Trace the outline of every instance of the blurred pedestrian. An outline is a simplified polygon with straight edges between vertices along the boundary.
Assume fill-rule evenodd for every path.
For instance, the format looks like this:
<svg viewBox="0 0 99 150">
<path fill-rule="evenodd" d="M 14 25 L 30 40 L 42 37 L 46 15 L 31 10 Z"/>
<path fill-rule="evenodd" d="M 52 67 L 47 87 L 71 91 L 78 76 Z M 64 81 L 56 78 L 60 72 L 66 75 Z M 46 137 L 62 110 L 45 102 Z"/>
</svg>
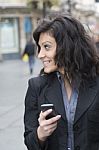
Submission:
<svg viewBox="0 0 99 150">
<path fill-rule="evenodd" d="M 99 150 L 99 58 L 96 50 L 95 45 L 85 30 L 82 24 L 77 20 L 71 16 L 64 14 L 57 14 L 57 16 L 50 20 L 48 19 L 43 19 L 35 30 L 33 35 L 35 40 L 38 47 L 38 57 L 43 63 L 44 67 L 39 76 L 29 80 L 29 84 L 25 100 L 25 113 L 24 117 L 25 131 L 24 135 L 25 139 L 25 143 L 28 149 L 29 150 Z M 51 109 L 45 111 L 41 111 L 41 104 L 48 104 L 54 104 L 56 114 L 57 115 L 47 120 L 48 115 L 54 111 Z"/>
<path fill-rule="evenodd" d="M 34 60 L 35 62 L 34 58 L 35 60 L 35 45 L 32 38 L 30 38 L 26 44 L 22 57 L 23 56 L 26 54 L 28 55 L 28 59 L 29 67 L 30 74 L 34 73 L 33 72 Z"/>
</svg>

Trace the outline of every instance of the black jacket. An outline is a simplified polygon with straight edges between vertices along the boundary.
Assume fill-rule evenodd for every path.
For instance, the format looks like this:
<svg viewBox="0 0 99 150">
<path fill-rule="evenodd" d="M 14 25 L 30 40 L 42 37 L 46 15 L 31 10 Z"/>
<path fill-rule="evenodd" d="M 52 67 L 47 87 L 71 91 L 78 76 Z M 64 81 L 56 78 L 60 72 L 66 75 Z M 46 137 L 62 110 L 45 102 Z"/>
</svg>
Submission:
<svg viewBox="0 0 99 150">
<path fill-rule="evenodd" d="M 41 150 L 40 146 L 38 140 L 36 131 L 38 126 L 38 118 L 40 111 L 40 105 L 44 103 L 53 103 L 55 107 L 56 112 L 62 116 L 59 122 L 58 123 L 58 127 L 50 137 L 49 136 L 46 142 L 45 141 L 45 146 L 42 150 L 67 150 L 67 121 L 65 113 L 65 111 L 61 89 L 61 87 L 57 77 L 55 73 L 51 73 L 53 74 L 40 76 L 29 80 L 29 85 L 26 96 L 25 101 L 25 113 L 24 117 L 25 127 L 25 131 L 24 135 L 25 139 L 25 144 L 27 145 L 28 149 L 29 150 Z M 99 150 L 99 77 L 98 77 L 93 80 L 88 81 L 81 83 L 79 91 L 78 100 L 75 116 L 73 127 L 74 135 L 74 150 Z"/>
</svg>

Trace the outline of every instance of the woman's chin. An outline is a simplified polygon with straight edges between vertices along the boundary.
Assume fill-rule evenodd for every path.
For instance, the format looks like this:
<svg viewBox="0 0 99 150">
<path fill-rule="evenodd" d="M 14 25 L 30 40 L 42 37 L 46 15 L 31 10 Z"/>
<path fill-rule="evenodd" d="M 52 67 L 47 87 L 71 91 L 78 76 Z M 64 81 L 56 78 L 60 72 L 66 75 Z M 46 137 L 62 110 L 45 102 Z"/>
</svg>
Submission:
<svg viewBox="0 0 99 150">
<path fill-rule="evenodd" d="M 45 67 L 44 72 L 46 73 L 50 73 L 53 72 L 49 69 L 46 69 Z"/>
<path fill-rule="evenodd" d="M 44 72 L 46 73 L 50 73 L 56 71 L 58 69 L 55 68 L 51 69 L 53 68 L 49 69 L 51 68 L 44 68 Z"/>
</svg>

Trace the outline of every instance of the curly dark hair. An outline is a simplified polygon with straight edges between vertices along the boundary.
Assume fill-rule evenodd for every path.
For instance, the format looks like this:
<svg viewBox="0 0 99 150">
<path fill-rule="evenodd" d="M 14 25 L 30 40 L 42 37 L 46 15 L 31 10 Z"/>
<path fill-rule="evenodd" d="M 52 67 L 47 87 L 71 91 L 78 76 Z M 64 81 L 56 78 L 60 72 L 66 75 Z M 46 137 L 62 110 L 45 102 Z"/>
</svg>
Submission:
<svg viewBox="0 0 99 150">
<path fill-rule="evenodd" d="M 35 30 L 33 34 L 34 40 L 35 40 L 38 47 L 38 54 L 40 50 L 39 44 L 38 46 L 39 37 L 41 33 L 48 32 L 51 36 L 55 38 L 57 45 L 55 61 L 59 68 L 63 67 L 65 72 L 65 76 L 68 72 L 68 74 L 71 78 L 75 78 L 75 76 L 79 76 L 83 79 L 94 78 L 98 73 L 99 75 L 99 52 L 97 52 L 95 45 L 95 44 L 91 38 L 87 33 L 85 30 L 83 25 L 76 19 L 71 16 L 66 14 L 64 15 L 60 14 L 51 19 L 44 19 L 40 22 L 38 26 Z"/>
</svg>

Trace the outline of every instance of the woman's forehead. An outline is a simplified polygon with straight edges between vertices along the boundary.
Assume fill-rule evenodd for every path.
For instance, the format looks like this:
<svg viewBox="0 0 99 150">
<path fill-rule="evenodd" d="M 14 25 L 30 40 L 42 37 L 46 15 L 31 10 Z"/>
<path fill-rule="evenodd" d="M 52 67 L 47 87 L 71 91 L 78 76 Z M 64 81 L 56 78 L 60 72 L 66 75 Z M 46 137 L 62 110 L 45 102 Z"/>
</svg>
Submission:
<svg viewBox="0 0 99 150">
<path fill-rule="evenodd" d="M 39 43 L 40 41 L 45 42 L 46 41 L 55 42 L 55 38 L 50 34 L 48 33 L 50 32 L 44 32 L 40 34 L 39 39 Z"/>
</svg>

